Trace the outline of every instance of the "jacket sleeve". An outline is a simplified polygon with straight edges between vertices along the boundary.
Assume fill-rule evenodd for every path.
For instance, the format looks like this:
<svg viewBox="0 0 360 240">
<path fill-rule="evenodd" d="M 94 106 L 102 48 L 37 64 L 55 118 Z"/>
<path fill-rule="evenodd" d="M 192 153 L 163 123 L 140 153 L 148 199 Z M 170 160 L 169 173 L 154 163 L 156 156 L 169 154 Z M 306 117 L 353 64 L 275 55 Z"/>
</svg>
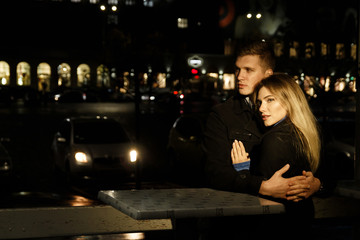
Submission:
<svg viewBox="0 0 360 240">
<path fill-rule="evenodd" d="M 298 153 L 292 142 L 297 140 L 292 139 L 295 137 L 280 135 L 275 133 L 273 134 L 267 134 L 263 139 L 261 144 L 260 153 L 260 159 L 258 165 L 260 174 L 268 178 L 272 177 L 275 172 L 283 167 L 287 164 L 290 164 L 290 168 L 287 172 L 282 175 L 286 178 L 301 175 L 303 170 L 310 171 L 309 166 L 306 157 L 299 153 Z"/>
<path fill-rule="evenodd" d="M 217 112 L 210 112 L 207 122 L 204 139 L 204 147 L 206 159 L 205 170 L 208 184 L 213 188 L 228 191 L 248 193 L 256 195 L 258 194 L 263 178 L 258 176 L 251 175 L 249 170 L 242 170 L 237 172 L 234 167 L 231 160 L 231 144 L 227 134 L 228 131 L 226 125 Z"/>
</svg>

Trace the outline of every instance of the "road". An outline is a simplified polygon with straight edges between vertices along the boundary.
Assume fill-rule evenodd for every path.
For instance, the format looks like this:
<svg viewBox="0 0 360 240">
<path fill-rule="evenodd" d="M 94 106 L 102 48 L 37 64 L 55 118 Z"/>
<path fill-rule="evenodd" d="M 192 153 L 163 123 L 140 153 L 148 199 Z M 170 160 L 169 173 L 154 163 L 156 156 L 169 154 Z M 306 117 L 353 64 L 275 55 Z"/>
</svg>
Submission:
<svg viewBox="0 0 360 240">
<path fill-rule="evenodd" d="M 7 146 L 9 153 L 13 159 L 14 172 L 12 177 L 1 181 L 2 197 L 0 201 L 0 207 L 17 207 L 59 205 L 89 205 L 96 204 L 96 192 L 101 188 L 134 188 L 134 179 L 106 179 L 106 181 L 79 181 L 70 185 L 54 175 L 50 147 L 53 135 L 59 122 L 66 117 L 75 116 L 83 116 L 104 115 L 115 118 L 122 123 L 133 139 L 138 138 L 141 148 L 142 181 L 144 186 L 149 182 L 156 182 L 163 183 L 166 169 L 164 167 L 166 163 L 164 150 L 167 143 L 168 133 L 174 120 L 174 116 L 170 116 L 164 112 L 157 112 L 153 114 L 149 106 L 143 106 L 136 122 L 135 103 L 75 103 L 59 104 L 51 103 L 44 105 L 30 107 L 16 104 L 10 107 L 0 107 L 0 137 L 7 137 L 11 139 Z"/>
<path fill-rule="evenodd" d="M 117 118 L 134 139 L 138 132 L 138 139 L 142 146 L 142 166 L 143 171 L 141 188 L 153 188 L 182 187 L 176 183 L 168 181 L 166 171 L 166 154 L 164 150 L 167 143 L 169 131 L 176 117 L 151 106 L 142 106 L 137 122 L 134 103 L 89 103 L 67 104 L 49 104 L 47 106 L 27 107 L 20 105 L 9 107 L 0 106 L 0 137 L 8 137 L 12 140 L 7 145 L 10 154 L 14 161 L 14 174 L 12 178 L 0 179 L 0 208 L 45 207 L 58 206 L 91 206 L 102 204 L 96 197 L 98 189 L 135 189 L 135 181 L 120 181 L 116 178 L 101 182 L 97 181 L 84 181 L 68 184 L 62 179 L 55 176 L 52 170 L 52 161 L 50 151 L 50 144 L 57 125 L 64 117 L 84 115 L 105 115 Z M 357 221 L 350 217 L 357 214 L 358 208 L 352 210 L 352 206 L 359 206 L 358 201 L 351 199 L 344 199 L 336 196 L 332 198 L 315 198 L 318 218 L 314 225 L 316 239 L 352 239 L 353 233 L 359 230 L 353 226 L 359 226 Z M 344 134 L 351 144 L 353 145 L 354 123 L 346 121 L 341 129 Z M 116 235 L 100 236 L 101 239 L 112 239 L 116 237 L 124 239 L 122 234 Z M 99 236 L 82 236 L 89 239 L 99 239 Z M 164 237 L 159 239 L 167 239 L 169 233 L 165 233 Z M 341 215 L 332 214 L 336 209 Z M 335 215 L 346 217 L 329 218 Z M 348 209 L 344 211 L 339 206 Z M 79 237 L 74 237 L 69 239 L 79 239 Z M 339 124 L 335 121 L 338 130 Z M 65 238 L 53 238 L 60 240 Z"/>
<path fill-rule="evenodd" d="M 141 179 L 143 188 L 166 187 L 179 182 L 169 181 L 169 176 L 167 164 L 166 146 L 168 142 L 168 134 L 177 116 L 176 110 L 171 113 L 152 104 L 141 104 L 139 114 L 135 114 L 135 106 L 133 102 L 127 103 L 100 102 L 96 103 L 67 103 L 59 104 L 53 103 L 37 106 L 25 106 L 21 104 L 15 104 L 9 107 L 0 106 L 0 137 L 10 137 L 10 142 L 6 145 L 14 163 L 14 175 L 10 178 L 0 179 L 0 207 L 15 207 L 61 205 L 90 205 L 98 203 L 96 197 L 98 189 L 126 189 L 135 187 L 135 179 L 106 179 L 102 181 L 84 181 L 68 184 L 65 180 L 54 175 L 52 159 L 50 149 L 52 138 L 57 126 L 65 117 L 87 115 L 85 116 L 104 115 L 115 118 L 122 123 L 133 139 L 137 139 L 141 149 Z M 340 138 L 350 145 L 354 145 L 354 121 L 339 122 L 336 120 L 328 129 L 335 133 L 336 128 L 341 134 Z M 206 106 L 201 105 L 202 110 L 209 111 Z M 350 112 L 350 120 L 354 118 L 354 113 Z M 339 114 L 344 117 L 345 112 L 340 110 Z"/>
</svg>

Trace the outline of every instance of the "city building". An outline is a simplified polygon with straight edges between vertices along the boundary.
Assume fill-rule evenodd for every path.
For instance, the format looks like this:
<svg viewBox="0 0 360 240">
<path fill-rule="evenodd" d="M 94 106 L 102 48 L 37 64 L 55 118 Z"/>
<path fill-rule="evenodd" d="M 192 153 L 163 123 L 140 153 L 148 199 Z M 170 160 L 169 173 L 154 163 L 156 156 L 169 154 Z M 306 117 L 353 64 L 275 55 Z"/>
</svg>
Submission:
<svg viewBox="0 0 360 240">
<path fill-rule="evenodd" d="M 51 92 L 60 87 L 71 88 L 107 88 L 116 91 L 133 88 L 138 80 L 141 87 L 154 88 L 179 88 L 179 82 L 183 91 L 200 87 L 220 92 L 235 89 L 232 61 L 234 47 L 239 40 L 254 34 L 259 34 L 273 39 L 275 52 L 278 59 L 278 70 L 287 72 L 297 77 L 307 93 L 311 96 L 316 96 L 316 87 L 322 87 L 328 91 L 355 91 L 357 72 L 357 0 L 346 0 L 340 4 L 326 1 L 295 1 L 290 4 L 285 1 L 269 1 L 251 0 L 245 1 L 221 0 L 216 1 L 164 0 L 15 0 L 1 2 L 0 19 L 3 23 L 2 29 L 3 33 L 0 48 L 0 85 L 18 88 L 29 87 L 40 92 Z"/>
</svg>

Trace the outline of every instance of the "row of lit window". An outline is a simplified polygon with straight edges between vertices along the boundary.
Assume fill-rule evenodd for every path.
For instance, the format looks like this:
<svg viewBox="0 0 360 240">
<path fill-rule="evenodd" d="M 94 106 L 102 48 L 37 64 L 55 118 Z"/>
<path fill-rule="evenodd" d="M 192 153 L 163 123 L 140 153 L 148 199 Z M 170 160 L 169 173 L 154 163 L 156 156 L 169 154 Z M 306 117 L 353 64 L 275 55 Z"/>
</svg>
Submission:
<svg viewBox="0 0 360 240">
<path fill-rule="evenodd" d="M 302 88 L 306 94 L 310 96 L 316 98 L 319 90 L 327 92 L 331 90 L 335 92 L 342 92 L 346 91 L 351 92 L 356 92 L 356 78 L 347 73 L 344 77 L 340 77 L 335 79 L 334 76 L 324 76 L 318 77 L 306 75 L 303 73 L 298 76 L 293 76 Z M 217 79 L 222 80 L 222 84 L 221 89 L 226 90 L 231 90 L 235 89 L 235 75 L 228 73 L 205 73 L 204 77 L 215 79 L 215 81 L 208 81 L 214 83 L 214 89 L 218 89 L 218 84 Z M 192 82 L 190 78 L 190 83 L 197 83 L 200 82 L 195 80 L 199 78 L 193 77 L 195 78 Z M 177 84 L 176 80 L 174 84 Z M 333 81 L 333 85 L 331 84 Z"/>
<path fill-rule="evenodd" d="M 50 91 L 51 68 L 48 63 L 42 62 L 37 67 L 38 90 L 43 91 Z M 29 63 L 25 62 L 19 62 L 16 67 L 16 86 L 31 86 L 31 68 Z M 71 87 L 71 68 L 69 64 L 65 63 L 61 63 L 57 68 L 57 73 L 58 77 L 57 82 L 57 86 Z M 110 87 L 110 72 L 108 68 L 103 65 L 97 66 L 97 74 L 96 85 L 99 87 L 105 86 L 106 87 Z M 77 68 L 77 86 L 82 87 L 80 86 L 88 85 L 90 80 L 90 67 L 86 64 L 80 64 Z M 0 61 L 0 81 L 1 85 L 10 85 L 10 67 L 8 63 L 4 61 Z"/>
<path fill-rule="evenodd" d="M 335 58 L 339 60 L 344 59 L 348 57 L 355 61 L 357 57 L 357 44 L 353 43 L 350 44 L 350 52 L 346 52 L 347 48 L 344 43 L 339 43 L 335 44 L 334 49 L 334 53 L 331 53 L 331 45 L 326 43 L 320 43 L 320 49 L 319 53 L 321 57 L 331 56 L 331 54 L 334 54 Z M 276 57 L 287 56 L 291 58 L 298 58 L 301 54 L 300 49 L 300 43 L 297 41 L 293 41 L 288 44 L 286 49 L 286 44 L 282 41 L 274 43 L 274 52 Z M 306 59 L 310 59 L 316 57 L 316 43 L 312 42 L 305 43 L 304 56 Z M 226 55 L 230 55 L 234 54 L 234 44 L 230 38 L 229 40 L 225 41 L 224 54 Z M 178 26 L 180 21 L 178 20 Z M 288 52 L 285 51 L 288 50 Z"/>
<path fill-rule="evenodd" d="M 232 90 L 235 89 L 235 75 L 232 73 L 224 73 L 221 71 L 218 73 L 214 72 L 208 73 L 204 72 L 201 76 L 208 78 L 200 80 L 198 76 L 188 80 L 190 85 L 197 85 L 203 81 L 214 83 L 214 89 Z M 122 87 L 129 88 L 131 83 L 130 77 L 134 77 L 133 72 L 124 72 L 121 76 L 117 76 L 115 68 L 110 69 L 103 65 L 99 65 L 96 70 L 96 87 L 113 87 L 114 83 L 111 79 L 122 79 Z M 302 86 L 305 92 L 310 96 L 314 96 L 317 86 L 321 88 L 325 91 L 330 91 L 332 76 L 320 77 L 320 78 L 303 74 L 295 77 Z M 52 77 L 51 68 L 48 63 L 42 62 L 37 67 L 38 91 L 50 91 L 50 82 Z M 153 79 L 151 82 L 153 88 L 163 88 L 167 87 L 167 83 L 168 73 L 153 73 L 150 71 L 147 73 L 139 73 L 138 77 L 141 85 L 148 86 L 150 73 Z M 31 86 L 31 66 L 26 62 L 19 62 L 16 67 L 16 86 Z M 348 90 L 354 92 L 356 91 L 356 78 L 348 74 L 344 77 L 335 79 L 333 87 L 333 91 L 341 91 Z M 71 87 L 71 68 L 69 64 L 65 63 L 61 63 L 57 68 L 57 86 Z M 92 85 L 90 82 L 90 67 L 86 64 L 80 64 L 77 68 L 77 79 L 76 86 L 79 87 Z M 10 67 L 8 63 L 4 61 L 0 61 L 0 85 L 10 85 Z M 172 83 L 172 88 L 181 83 L 175 79 Z M 221 86 L 217 85 L 221 82 Z"/>
<path fill-rule="evenodd" d="M 130 84 L 130 78 L 135 76 L 133 72 L 124 72 L 118 75 L 115 68 L 110 69 L 106 66 L 101 64 L 96 69 L 96 87 L 103 87 L 110 88 L 119 83 L 114 82 L 115 79 L 121 81 L 120 87 L 129 88 Z M 37 66 L 37 86 L 39 91 L 50 91 L 52 86 L 51 82 L 54 77 L 51 71 L 50 64 L 43 62 Z M 16 86 L 30 86 L 32 77 L 31 74 L 31 67 L 29 63 L 25 62 L 19 62 L 16 67 Z M 153 79 L 151 82 L 153 83 L 153 87 L 161 88 L 165 88 L 166 86 L 167 73 L 153 73 L 149 68 L 148 73 L 139 73 L 138 77 L 140 80 L 140 84 L 148 86 L 150 74 Z M 67 63 L 62 63 L 57 66 L 57 73 L 56 86 L 72 87 L 71 78 L 71 66 Z M 80 87 L 93 85 L 92 81 L 90 81 L 91 75 L 91 67 L 84 63 L 77 66 L 76 71 L 77 72 L 76 87 Z M 10 85 L 10 65 L 5 61 L 0 61 L 0 85 Z"/>
<path fill-rule="evenodd" d="M 337 43 L 335 46 L 335 59 L 344 59 L 348 55 L 351 59 L 356 60 L 357 52 L 357 45 L 353 43 L 351 43 L 350 48 L 350 53 L 346 55 L 346 48 L 344 43 Z M 291 58 L 298 58 L 300 53 L 299 51 L 300 47 L 300 45 L 298 41 L 292 41 L 289 45 L 289 55 L 287 55 Z M 316 55 L 316 47 L 314 42 L 309 42 L 305 43 L 305 58 L 309 59 L 315 57 Z M 283 42 L 278 42 L 274 44 L 274 52 L 277 57 L 282 57 L 285 53 L 284 51 L 285 47 Z M 330 44 L 324 43 L 320 43 L 320 55 L 321 57 L 330 56 L 331 52 L 330 51 Z"/>
</svg>

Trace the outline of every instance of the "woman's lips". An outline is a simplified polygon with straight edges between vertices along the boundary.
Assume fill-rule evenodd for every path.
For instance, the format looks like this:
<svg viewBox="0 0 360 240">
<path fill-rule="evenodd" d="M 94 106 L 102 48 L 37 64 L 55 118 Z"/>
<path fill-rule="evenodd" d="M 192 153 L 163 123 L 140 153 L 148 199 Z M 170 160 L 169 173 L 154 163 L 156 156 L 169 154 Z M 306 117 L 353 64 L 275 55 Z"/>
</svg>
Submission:
<svg viewBox="0 0 360 240">
<path fill-rule="evenodd" d="M 262 115 L 262 120 L 265 121 L 271 116 L 269 115 Z"/>
</svg>

